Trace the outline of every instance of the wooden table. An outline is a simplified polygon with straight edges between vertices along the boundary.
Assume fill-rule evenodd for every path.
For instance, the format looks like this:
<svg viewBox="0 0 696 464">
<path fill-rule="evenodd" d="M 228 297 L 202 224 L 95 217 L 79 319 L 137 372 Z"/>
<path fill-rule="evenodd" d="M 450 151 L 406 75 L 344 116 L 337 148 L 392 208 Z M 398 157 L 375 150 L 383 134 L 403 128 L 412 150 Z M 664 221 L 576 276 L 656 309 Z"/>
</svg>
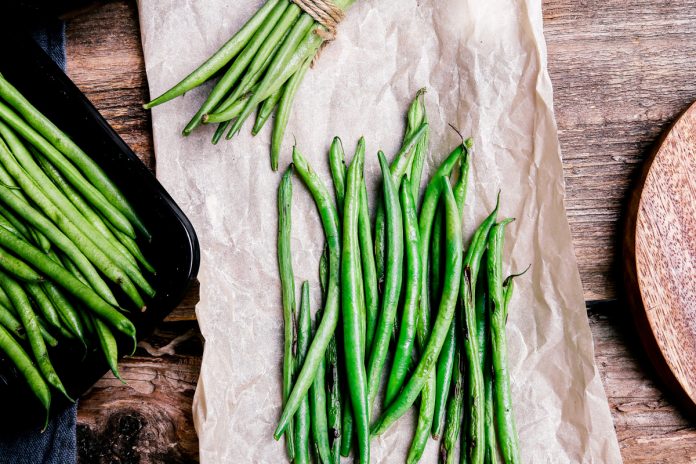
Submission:
<svg viewBox="0 0 696 464">
<path fill-rule="evenodd" d="M 696 463 L 696 422 L 682 416 L 656 381 L 639 344 L 627 310 L 620 297 L 621 270 L 620 257 L 621 224 L 629 187 L 656 138 L 696 97 L 696 0 L 544 0 L 544 19 L 567 190 L 566 204 L 584 287 L 599 369 L 605 385 L 625 463 Z M 197 441 L 191 418 L 191 404 L 201 362 L 202 344 L 193 309 L 198 294 L 194 288 L 181 306 L 119 368 L 129 385 L 125 386 L 108 374 L 80 401 L 78 435 L 80 462 L 184 463 L 197 460 Z M 148 165 L 155 168 L 148 112 L 139 109 L 147 94 L 135 1 L 119 0 L 71 20 L 67 26 L 68 74 Z"/>
</svg>

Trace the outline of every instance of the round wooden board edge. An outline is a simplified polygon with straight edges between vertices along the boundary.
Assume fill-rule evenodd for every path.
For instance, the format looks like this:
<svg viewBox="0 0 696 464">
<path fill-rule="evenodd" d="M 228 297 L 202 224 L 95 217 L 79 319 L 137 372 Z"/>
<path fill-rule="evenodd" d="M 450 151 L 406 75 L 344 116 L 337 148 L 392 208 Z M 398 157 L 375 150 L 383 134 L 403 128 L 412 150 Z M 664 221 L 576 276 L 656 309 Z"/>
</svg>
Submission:
<svg viewBox="0 0 696 464">
<path fill-rule="evenodd" d="M 622 250 L 624 294 L 627 300 L 640 339 L 647 356 L 657 375 L 682 408 L 682 411 L 690 417 L 696 419 L 696 399 L 687 394 L 680 381 L 669 366 L 659 345 L 648 319 L 640 292 L 637 274 L 637 265 L 635 251 L 635 240 L 638 214 L 640 209 L 642 192 L 651 167 L 665 140 L 675 126 L 688 111 L 696 111 L 696 101 L 683 110 L 674 120 L 655 143 L 641 170 L 638 178 L 630 190 L 627 212 L 625 218 L 624 236 Z"/>
</svg>

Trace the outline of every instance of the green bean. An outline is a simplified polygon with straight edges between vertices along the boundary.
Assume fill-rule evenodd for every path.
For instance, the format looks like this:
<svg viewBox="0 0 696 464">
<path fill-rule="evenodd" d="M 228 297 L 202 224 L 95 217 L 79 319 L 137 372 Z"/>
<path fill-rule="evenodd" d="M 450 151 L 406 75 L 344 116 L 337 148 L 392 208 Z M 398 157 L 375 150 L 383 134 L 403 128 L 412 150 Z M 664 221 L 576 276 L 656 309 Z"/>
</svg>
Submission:
<svg viewBox="0 0 696 464">
<path fill-rule="evenodd" d="M 24 328 L 20 321 L 18 321 L 12 312 L 8 309 L 4 305 L 0 304 L 0 324 L 17 338 L 21 339 L 25 339 Z"/>
<path fill-rule="evenodd" d="M 259 108 L 256 120 L 252 130 L 252 135 L 255 136 L 261 131 L 267 121 L 273 113 L 284 92 L 285 87 L 287 83 L 281 88 L 264 101 Z"/>
<path fill-rule="evenodd" d="M 293 8 L 299 10 L 298 5 L 291 5 L 285 0 L 277 3 L 271 12 L 263 21 L 259 28 L 255 31 L 253 36 L 237 57 L 233 60 L 221 79 L 217 82 L 205 101 L 183 130 L 183 135 L 189 135 L 202 121 L 202 117 L 213 110 L 229 92 L 232 87 L 239 79 L 253 58 L 255 54 L 272 31 L 287 9 Z"/>
<path fill-rule="evenodd" d="M 50 282 L 48 282 L 43 284 L 43 288 L 57 310 L 63 323 L 71 333 L 75 335 L 79 339 L 86 345 L 87 338 L 77 312 L 73 305 L 65 297 L 57 286 Z"/>
<path fill-rule="evenodd" d="M 18 259 L 2 248 L 0 248 L 0 267 L 14 276 L 26 282 L 40 282 L 44 279 L 24 262 Z M 16 237 L 13 233 L 12 237 Z"/>
<path fill-rule="evenodd" d="M 12 213 L 0 205 L 0 225 L 17 236 L 28 241 L 34 241 L 34 237 L 29 229 Z M 36 244 L 39 245 L 38 241 Z"/>
<path fill-rule="evenodd" d="M 141 265 L 148 271 L 153 274 L 156 274 L 156 270 L 152 264 L 147 259 L 142 252 L 136 241 L 115 228 L 110 223 L 106 222 L 107 226 L 115 237 L 136 260 Z"/>
<path fill-rule="evenodd" d="M 4 291 L 0 285 L 0 305 L 1 305 L 7 308 L 13 309 L 12 303 L 7 295 Z"/>
<path fill-rule="evenodd" d="M 310 421 L 313 438 L 320 462 L 326 464 L 330 463 L 330 450 L 328 429 L 327 408 L 326 383 L 326 369 L 325 360 L 321 360 L 315 379 L 310 391 L 309 399 L 310 415 Z M 316 324 L 318 325 L 322 314 L 318 311 L 316 317 Z"/>
<path fill-rule="evenodd" d="M 311 57 L 307 59 L 285 84 L 282 96 L 279 102 L 272 134 L 271 145 L 271 167 L 273 171 L 277 171 L 278 167 L 278 161 L 283 139 L 291 113 L 295 96 L 304 77 L 312 61 Z"/>
<path fill-rule="evenodd" d="M 8 295 L 18 313 L 26 332 L 30 346 L 39 369 L 48 383 L 72 401 L 55 371 L 50 361 L 47 350 L 39 329 L 37 320 L 27 296 L 19 284 L 9 276 L 0 270 L 0 284 Z"/>
<path fill-rule="evenodd" d="M 435 405 L 431 433 L 433 439 L 439 440 L 446 412 L 446 406 L 451 386 L 452 377 L 454 369 L 456 342 L 456 329 L 455 324 L 452 324 L 445 340 L 436 368 L 436 388 Z"/>
<path fill-rule="evenodd" d="M 337 343 L 336 334 L 333 334 L 328 345 L 325 358 L 326 368 L 326 395 L 328 399 L 327 425 L 330 441 L 330 462 L 340 464 L 341 449 L 342 419 L 341 411 L 342 407 L 341 392 L 339 377 Z M 328 248 L 325 246 L 320 263 L 320 280 L 322 288 L 322 298 L 324 303 L 326 302 L 328 286 L 329 271 L 328 264 Z"/>
<path fill-rule="evenodd" d="M 133 339 L 135 345 L 135 329 L 132 323 L 98 295 L 90 288 L 83 284 L 60 265 L 53 261 L 39 250 L 31 245 L 15 237 L 0 227 L 0 246 L 12 249 L 15 253 L 85 304 L 95 313 L 115 328 Z"/>
<path fill-rule="evenodd" d="M 384 201 L 386 216 L 386 263 L 383 299 L 368 368 L 369 404 L 373 403 L 379 388 L 381 375 L 386 358 L 400 296 L 402 282 L 403 260 L 403 235 L 402 208 L 400 204 L 398 190 L 394 183 L 385 155 L 380 151 L 378 155 L 380 164 L 382 170 Z"/>
<path fill-rule="evenodd" d="M 327 425 L 329 430 L 330 444 L 330 462 L 336 464 L 340 464 L 340 455 L 342 428 L 340 382 L 339 384 L 338 365 L 337 343 L 334 335 L 331 339 L 327 349 L 326 360 L 327 371 L 326 384 L 328 400 L 328 404 Z"/>
<path fill-rule="evenodd" d="M 465 257 L 461 284 L 460 305 L 463 311 L 463 331 L 464 349 L 466 357 L 468 380 L 467 394 L 469 413 L 467 424 L 468 456 L 471 463 L 482 463 L 484 458 L 485 444 L 485 388 L 478 343 L 477 324 L 477 317 L 475 305 L 476 297 L 475 292 L 480 266 L 490 230 L 495 223 L 499 206 L 497 202 L 495 209 L 483 222 L 474 233 L 472 240 Z"/>
<path fill-rule="evenodd" d="M 443 186 L 440 177 L 448 176 L 466 149 L 464 145 L 460 145 L 446 158 L 437 170 L 427 187 L 424 195 L 419 220 L 419 232 L 420 236 L 419 251 L 421 261 L 420 290 L 421 294 L 416 333 L 416 341 L 422 351 L 426 348 L 430 335 L 430 306 L 428 296 L 428 283 L 427 279 L 429 264 L 430 239 L 432 231 L 434 218 Z M 436 382 L 435 371 L 429 373 L 422 388 L 419 415 L 416 431 L 409 454 L 412 459 L 417 459 L 422 451 L 429 437 L 435 409 Z"/>
<path fill-rule="evenodd" d="M 122 212 L 110 203 L 104 195 L 86 179 L 78 169 L 50 142 L 23 120 L 7 106 L 0 102 L 0 118 L 26 140 L 33 145 L 57 167 L 91 204 L 105 215 L 111 222 L 125 233 L 135 237 L 135 233 L 132 225 Z M 12 146 L 12 138 L 17 136 L 8 130 L 6 125 L 2 124 L 0 128 L 4 139 Z M 15 152 L 16 157 L 20 155 Z"/>
<path fill-rule="evenodd" d="M 295 427 L 295 453 L 294 462 L 298 464 L 310 464 L 309 444 L 310 426 L 310 416 L 309 395 L 305 395 L 295 415 L 294 423 Z M 309 343 L 311 328 L 311 321 L 309 299 L 309 286 L 306 280 L 302 285 L 297 335 L 297 353 L 296 357 L 297 365 L 303 365 Z"/>
<path fill-rule="evenodd" d="M 146 238 L 151 238 L 149 233 L 128 201 L 107 175 L 75 142 L 56 126 L 0 75 L 0 96 L 12 105 L 36 131 L 73 163 L 105 198 L 108 204 L 112 205 L 137 227 Z M 23 130 L 18 131 L 23 137 L 27 137 Z M 30 142 L 35 143 L 31 138 L 27 138 Z M 61 161 L 58 166 L 66 164 Z M 85 194 L 89 199 L 90 195 Z"/>
<path fill-rule="evenodd" d="M 213 141 L 214 145 L 222 136 L 229 123 L 240 114 L 247 102 L 250 96 L 246 96 L 233 103 L 225 113 L 210 113 L 203 115 L 202 122 L 206 124 L 219 123 L 220 124 L 214 135 Z"/>
<path fill-rule="evenodd" d="M 48 252 L 50 248 L 50 243 L 46 237 L 38 231 L 31 229 L 29 229 L 12 213 L 3 207 L 0 207 L 0 213 L 19 231 L 20 231 L 25 238 L 33 240 L 44 252 Z M 27 199 L 21 190 L 2 164 L 0 162 L 0 183 L 4 184 L 17 196 L 25 200 Z"/>
<path fill-rule="evenodd" d="M 512 403 L 510 387 L 510 378 L 507 363 L 507 354 L 505 297 L 503 293 L 502 278 L 502 255 L 505 226 L 513 219 L 506 219 L 495 225 L 491 230 L 488 240 L 488 278 L 491 307 L 490 315 L 491 333 L 491 347 L 494 382 L 494 401 L 497 422 L 498 442 L 503 460 L 506 464 L 517 463 L 521 462 L 519 450 L 518 439 L 512 407 Z"/>
<path fill-rule="evenodd" d="M 410 158 L 418 142 L 424 135 L 427 128 L 427 124 L 423 124 L 412 135 L 403 142 L 402 146 L 392 162 L 390 168 L 393 178 L 394 185 L 400 185 L 401 181 L 407 170 Z M 380 282 L 384 279 L 385 261 L 384 262 L 386 248 L 384 235 L 385 231 L 385 227 L 384 223 L 385 219 L 384 205 L 378 202 L 375 221 L 375 257 L 378 282 Z"/>
<path fill-rule="evenodd" d="M 343 214 L 343 207 L 345 192 L 345 175 L 346 171 L 344 150 L 340 137 L 334 137 L 329 152 L 329 164 L 335 192 L 338 213 L 342 218 Z"/>
<path fill-rule="evenodd" d="M 306 359 L 297 377 L 274 434 L 275 439 L 279 439 L 312 383 L 319 363 L 324 356 L 328 345 L 335 331 L 338 322 L 339 312 L 340 242 L 338 227 L 338 217 L 331 196 L 326 187 L 309 165 L 304 157 L 294 147 L 293 152 L 293 159 L 295 170 L 307 186 L 317 205 L 323 226 L 329 251 L 329 270 L 328 289 L 321 323 L 309 348 Z"/>
<path fill-rule="evenodd" d="M 461 428 L 464 405 L 463 399 L 464 379 L 462 371 L 463 361 L 459 341 L 455 339 L 456 345 L 454 353 L 454 359 L 451 384 L 451 391 L 446 404 L 445 425 L 443 436 L 440 446 L 440 462 L 446 464 L 450 464 L 454 463 L 455 457 L 454 449 L 459 438 Z M 456 333 L 461 330 L 460 316 L 455 315 L 455 327 Z M 462 446 L 462 455 L 466 458 L 466 447 Z"/>
<path fill-rule="evenodd" d="M 446 412 L 446 406 L 451 389 L 450 386 L 453 376 L 453 372 L 456 368 L 454 364 L 457 347 L 455 323 L 450 327 L 450 333 L 449 333 L 439 359 L 436 371 L 436 392 L 433 425 L 431 433 L 434 439 L 439 438 Z M 465 201 L 467 192 L 468 176 L 470 162 L 469 149 L 463 151 L 460 167 L 459 177 L 453 190 L 456 202 L 459 210 L 460 218 L 463 218 Z M 438 256 L 434 251 L 433 257 Z"/>
<path fill-rule="evenodd" d="M 431 307 L 435 307 L 438 303 L 437 299 L 439 298 L 441 288 L 441 284 L 443 235 L 442 230 L 444 226 L 444 219 L 441 205 L 437 210 L 434 220 L 430 246 L 430 259 L 429 296 Z"/>
<path fill-rule="evenodd" d="M 286 38 L 281 47 L 276 53 L 265 74 L 256 93 L 252 95 L 246 106 L 230 130 L 231 135 L 238 133 L 246 119 L 258 104 L 272 95 L 294 74 L 307 59 L 315 55 L 323 40 L 319 35 L 315 33 L 314 21 L 310 16 L 305 14 L 299 18 Z"/>
<path fill-rule="evenodd" d="M 243 27 L 214 54 L 199 67 L 173 87 L 160 96 L 150 102 L 143 105 L 146 110 L 177 97 L 198 86 L 205 82 L 221 69 L 246 47 L 252 37 L 274 8 L 279 2 L 279 0 L 270 0 L 265 3 Z"/>
<path fill-rule="evenodd" d="M 52 182 L 35 162 L 27 150 L 19 143 L 12 143 L 15 158 L 4 143 L 0 143 L 0 160 L 10 172 L 25 192 L 41 209 L 72 241 L 83 244 L 81 251 L 87 256 L 91 255 L 96 260 L 99 253 L 102 260 L 106 259 L 120 268 L 142 288 L 149 296 L 154 296 L 154 290 L 144 278 L 138 269 L 92 226 Z M 4 133 L 4 124 L 0 123 L 0 131 L 6 140 L 13 141 L 12 136 Z M 96 287 L 102 292 L 104 298 L 109 297 L 101 287 Z M 68 220 L 63 219 L 57 220 L 58 215 L 65 215 Z M 107 274 L 106 269 L 100 269 Z M 94 285 L 99 285 L 95 280 Z M 14 210 L 19 214 L 22 212 Z"/>
<path fill-rule="evenodd" d="M 226 129 L 229 125 L 231 121 L 227 120 L 229 121 L 220 122 L 212 138 L 211 142 L 214 146 L 215 145 L 219 142 L 220 139 L 223 135 Z"/>
<path fill-rule="evenodd" d="M 23 286 L 25 291 L 31 298 L 40 312 L 48 323 L 53 327 L 57 329 L 61 329 L 62 323 L 55 307 L 43 290 L 41 284 L 27 284 Z"/>
<path fill-rule="evenodd" d="M 50 408 L 51 398 L 50 392 L 40 373 L 36 368 L 27 354 L 18 342 L 0 325 L 0 348 L 6 355 L 9 360 L 15 365 L 26 381 L 32 391 L 44 408 L 46 412 L 46 421 L 44 425 L 44 430 L 48 422 L 48 413 Z"/>
<path fill-rule="evenodd" d="M 229 109 L 238 98 L 245 92 L 249 90 L 252 86 L 257 85 L 260 78 L 272 61 L 278 51 L 285 41 L 301 10 L 296 5 L 292 5 L 286 9 L 283 16 L 275 25 L 273 30 L 255 54 L 251 62 L 245 71 L 242 79 L 236 89 L 227 96 L 224 101 L 217 106 L 214 110 L 214 114 L 221 117 L 229 113 Z M 268 114 L 270 117 L 270 110 Z"/>
<path fill-rule="evenodd" d="M 416 368 L 400 394 L 385 411 L 372 428 L 372 435 L 380 435 L 395 421 L 407 411 L 419 395 L 426 382 L 433 372 L 448 330 L 453 321 L 457 297 L 459 290 L 459 283 L 462 265 L 462 235 L 457 205 L 448 179 L 441 175 L 438 180 L 441 184 L 440 189 L 444 197 L 446 224 L 446 253 L 445 266 L 446 270 L 442 296 L 436 319 L 426 346 L 422 353 L 421 358 Z M 409 452 L 409 462 L 414 462 L 422 454 L 422 450 L 412 448 Z"/>
<path fill-rule="evenodd" d="M 406 277 L 404 303 L 398 339 L 396 346 L 392 368 L 388 381 L 385 399 L 385 404 L 390 405 L 400 390 L 406 378 L 411 364 L 415 338 L 418 303 L 420 295 L 420 256 L 418 252 L 419 240 L 418 220 L 410 182 L 408 178 L 403 178 L 400 190 L 400 202 L 402 210 L 405 242 L 404 249 L 406 265 Z"/>
<path fill-rule="evenodd" d="M 40 192 L 27 176 L 20 175 L 20 181 L 29 188 L 33 188 L 32 196 L 48 217 L 55 220 L 52 222 L 22 199 L 6 193 L 6 187 L 0 185 L 0 200 L 17 213 L 26 221 L 41 231 L 61 250 L 75 263 L 88 280 L 93 289 L 103 298 L 111 304 L 116 305 L 117 301 L 108 287 L 97 272 L 92 263 L 96 264 L 102 272 L 114 282 L 119 283 L 127 294 L 142 307 L 142 301 L 129 279 L 114 265 L 110 261 L 103 251 L 95 247 L 91 241 L 72 223 Z M 70 233 L 70 238 L 55 226 L 54 222 L 62 225 L 64 230 Z M 3 154 L 3 150 L 0 144 L 0 158 L 4 158 L 7 154 Z"/>
<path fill-rule="evenodd" d="M 111 231 L 115 231 L 133 241 L 133 239 L 111 224 L 108 220 L 104 221 L 100 215 L 94 211 L 66 180 L 58 170 L 44 158 L 35 153 L 35 158 L 38 163 L 46 174 L 92 226 L 106 238 L 109 240 L 112 245 L 126 257 L 133 265 L 137 266 L 136 259 L 131 254 L 129 250 L 120 243 Z"/>
<path fill-rule="evenodd" d="M 422 172 L 429 145 L 429 128 L 426 128 L 424 135 L 417 143 L 414 154 L 410 159 L 409 176 L 411 180 L 412 192 L 414 203 L 417 207 L 420 196 L 420 188 Z M 427 122 L 427 118 L 423 96 L 425 93 L 426 89 L 422 88 L 417 93 L 409 109 L 407 121 L 407 134 L 411 134 L 421 125 Z"/>
<path fill-rule="evenodd" d="M 42 338 L 47 345 L 51 347 L 56 347 L 58 344 L 58 340 L 54 337 L 51 334 L 48 330 L 47 325 L 41 318 L 40 319 L 37 314 L 37 320 L 39 327 L 40 333 Z"/>
<path fill-rule="evenodd" d="M 355 442 L 355 437 L 353 413 L 350 401 L 350 395 L 346 395 L 342 412 L 342 433 L 340 447 L 340 455 L 344 457 L 348 457 Z"/>
<path fill-rule="evenodd" d="M 369 431 L 369 410 L 367 380 L 364 361 L 365 354 L 360 315 L 360 298 L 358 281 L 362 279 L 356 265 L 359 258 L 358 223 L 360 204 L 360 189 L 362 178 L 365 152 L 358 150 L 350 164 L 346 180 L 346 190 L 344 207 L 343 242 L 341 261 L 342 306 L 344 337 L 344 348 L 349 391 L 353 413 L 354 423 L 358 444 L 358 453 L 360 461 L 366 463 L 370 462 Z"/>
<path fill-rule="evenodd" d="M 340 398 L 336 399 L 338 410 L 334 409 L 336 405 L 326 400 L 332 400 L 331 396 L 333 389 L 333 373 L 327 374 L 327 364 L 331 368 L 329 357 L 331 350 L 331 341 L 326 356 L 319 365 L 314 383 L 310 389 L 310 406 L 312 431 L 317 451 L 322 463 L 327 464 L 332 463 L 331 452 L 330 427 L 333 431 L 333 423 L 329 422 L 329 417 L 334 414 L 333 420 L 336 421 L 335 412 L 340 413 Z M 325 247 L 320 260 L 320 281 L 322 293 L 322 302 L 325 298 L 328 281 L 328 251 Z M 315 315 L 315 332 L 321 321 L 321 309 Z M 335 340 L 333 348 L 335 351 Z"/>
<path fill-rule="evenodd" d="M 272 30 L 255 53 L 254 52 L 253 58 L 245 70 L 241 80 L 234 90 L 212 111 L 219 115 L 225 114 L 235 101 L 244 93 L 248 91 L 252 86 L 256 84 L 285 40 L 291 28 L 296 21 L 301 11 L 299 7 L 291 2 L 283 1 L 284 6 L 290 4 L 285 10 L 282 17 L 275 24 Z"/>
<path fill-rule="evenodd" d="M 292 389 L 293 377 L 296 363 L 294 357 L 295 331 L 295 294 L 294 275 L 292 267 L 291 242 L 292 179 L 292 166 L 290 166 L 283 175 L 278 191 L 278 255 L 284 323 L 283 391 L 283 405 L 285 405 Z M 295 456 L 294 428 L 291 424 L 286 435 L 286 446 L 289 459 L 293 460 Z"/>
<path fill-rule="evenodd" d="M 113 334 L 107 325 L 100 319 L 92 316 L 94 326 L 106 361 L 111 371 L 115 377 L 125 384 L 125 382 L 121 377 L 118 370 L 118 348 L 116 340 Z"/>
<path fill-rule="evenodd" d="M 366 350 L 371 351 L 372 346 L 377 323 L 379 306 L 379 293 L 374 255 L 374 243 L 372 238 L 371 223 L 369 214 L 368 195 L 364 178 L 361 187 L 361 192 L 358 231 L 358 237 L 360 244 L 361 264 L 364 286 L 366 313 Z"/>
</svg>

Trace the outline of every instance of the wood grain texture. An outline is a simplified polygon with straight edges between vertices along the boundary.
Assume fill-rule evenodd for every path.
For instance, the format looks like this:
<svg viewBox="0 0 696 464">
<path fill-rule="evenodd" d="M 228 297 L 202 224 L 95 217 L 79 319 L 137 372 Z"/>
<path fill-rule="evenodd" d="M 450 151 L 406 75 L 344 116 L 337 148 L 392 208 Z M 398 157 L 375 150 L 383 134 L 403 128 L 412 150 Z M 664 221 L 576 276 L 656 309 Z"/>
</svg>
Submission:
<svg viewBox="0 0 696 464">
<path fill-rule="evenodd" d="M 607 300 L 617 295 L 615 263 L 619 225 L 629 188 L 656 137 L 696 98 L 696 1 L 608 0 L 543 0 L 545 29 L 567 188 L 566 203 L 587 300 Z M 624 303 L 605 302 L 593 305 L 589 313 L 600 374 L 605 385 L 625 462 L 643 464 L 696 462 L 696 426 L 681 415 L 654 379 Z M 193 375 L 200 360 L 190 349 L 156 357 L 141 349 L 128 370 L 149 377 L 152 388 L 169 392 L 156 401 L 171 401 L 164 423 L 157 430 L 168 430 L 169 424 L 180 424 L 184 439 L 177 445 L 169 432 L 144 433 L 139 418 L 140 411 L 153 410 L 146 404 L 152 397 L 142 393 L 130 400 L 131 387 L 114 383 L 112 376 L 106 376 L 82 402 L 79 412 L 81 462 L 117 462 L 169 462 L 156 453 L 165 443 L 176 449 L 183 462 L 194 461 L 198 449 L 190 419 L 191 394 L 194 383 L 180 383 L 175 393 L 166 378 Z M 140 157 L 154 167 L 149 115 L 139 108 L 147 93 L 135 1 L 119 0 L 72 20 L 68 25 L 68 73 Z M 195 290 L 184 305 L 176 310 L 161 330 L 171 340 L 195 327 L 193 307 L 197 298 Z M 182 420 L 176 411 L 186 411 L 190 418 Z M 135 447 L 138 453 L 118 453 Z M 95 435 L 99 446 L 92 446 Z"/>
<path fill-rule="evenodd" d="M 696 417 L 696 288 L 693 284 L 696 279 L 696 105 L 694 103 L 675 123 L 663 137 L 654 154 L 646 161 L 630 200 L 624 243 L 625 274 L 627 294 L 643 342 L 656 370 L 665 383 L 677 396 L 694 417 Z"/>
<path fill-rule="evenodd" d="M 543 0 L 544 23 L 548 49 L 548 65 L 554 87 L 554 101 L 562 151 L 567 192 L 566 205 L 587 301 L 616 297 L 617 291 L 617 239 L 628 190 L 635 180 L 639 167 L 656 139 L 696 97 L 696 1 L 615 0 L 603 1 Z"/>
</svg>

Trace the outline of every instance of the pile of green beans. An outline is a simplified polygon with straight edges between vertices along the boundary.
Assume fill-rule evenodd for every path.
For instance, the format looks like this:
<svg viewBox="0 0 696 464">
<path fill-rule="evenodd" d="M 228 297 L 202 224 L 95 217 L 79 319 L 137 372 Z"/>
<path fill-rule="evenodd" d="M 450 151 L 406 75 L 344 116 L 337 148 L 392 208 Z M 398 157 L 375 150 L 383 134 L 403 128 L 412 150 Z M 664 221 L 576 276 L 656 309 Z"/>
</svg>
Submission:
<svg viewBox="0 0 696 464">
<path fill-rule="evenodd" d="M 453 463 L 459 446 L 460 463 L 478 463 L 521 462 L 510 391 L 505 328 L 515 275 L 502 279 L 503 233 L 511 219 L 497 220 L 499 205 L 484 219 L 464 248 L 463 222 L 470 167 L 471 139 L 463 140 L 435 170 L 419 203 L 421 173 L 427 154 L 428 127 L 423 94 L 420 90 L 409 108 L 404 143 L 390 165 L 382 151 L 378 153 L 382 194 L 373 205 L 377 213 L 372 227 L 364 175 L 365 141 L 361 138 L 347 168 L 341 139 L 334 138 L 327 157 L 334 189 L 328 188 L 297 149 L 293 149 L 293 162 L 281 179 L 278 198 L 279 212 L 278 252 L 285 328 L 283 390 L 283 410 L 274 438 L 285 436 L 289 460 L 308 462 L 337 463 L 353 449 L 359 463 L 370 462 L 370 439 L 383 433 L 419 401 L 416 428 L 406 462 L 420 462 L 429 439 L 440 440 L 440 462 Z M 316 203 L 324 228 L 327 245 L 318 266 L 323 297 L 323 309 L 316 312 L 316 324 L 311 341 L 307 281 L 302 285 L 299 314 L 295 307 L 295 288 L 290 247 L 293 171 L 305 183 Z M 385 392 L 379 395 L 384 380 Z"/>
<path fill-rule="evenodd" d="M 271 140 L 271 166 L 274 171 L 278 169 L 279 154 L 295 96 L 305 74 L 325 42 L 331 39 L 332 32 L 325 27 L 326 21 L 318 22 L 292 0 L 267 0 L 264 4 L 233 37 L 201 65 L 181 81 L 158 97 L 143 106 L 148 109 L 173 99 L 206 82 L 218 74 L 222 74 L 202 105 L 183 130 L 183 135 L 188 135 L 201 124 L 218 124 L 211 143 L 216 144 L 227 130 L 226 138 L 230 139 L 240 131 L 241 127 L 254 110 L 258 108 L 252 134 L 256 135 L 275 111 L 275 120 Z M 333 24 L 356 0 L 332 0 L 333 8 L 338 9 L 327 16 Z M 327 18 L 320 14 L 317 18 Z"/>
<path fill-rule="evenodd" d="M 61 343 L 76 344 L 84 351 L 99 349 L 115 376 L 120 378 L 117 366 L 119 336 L 135 347 L 135 327 L 123 312 L 127 310 L 145 311 L 146 299 L 155 296 L 150 281 L 155 271 L 140 249 L 137 240 L 150 241 L 150 235 L 127 200 L 99 166 L 63 132 L 26 99 L 13 85 L 0 74 L 0 356 L 13 363 L 26 381 L 30 389 L 48 412 L 51 401 L 51 387 L 71 400 L 51 362 L 51 349 Z"/>
</svg>

